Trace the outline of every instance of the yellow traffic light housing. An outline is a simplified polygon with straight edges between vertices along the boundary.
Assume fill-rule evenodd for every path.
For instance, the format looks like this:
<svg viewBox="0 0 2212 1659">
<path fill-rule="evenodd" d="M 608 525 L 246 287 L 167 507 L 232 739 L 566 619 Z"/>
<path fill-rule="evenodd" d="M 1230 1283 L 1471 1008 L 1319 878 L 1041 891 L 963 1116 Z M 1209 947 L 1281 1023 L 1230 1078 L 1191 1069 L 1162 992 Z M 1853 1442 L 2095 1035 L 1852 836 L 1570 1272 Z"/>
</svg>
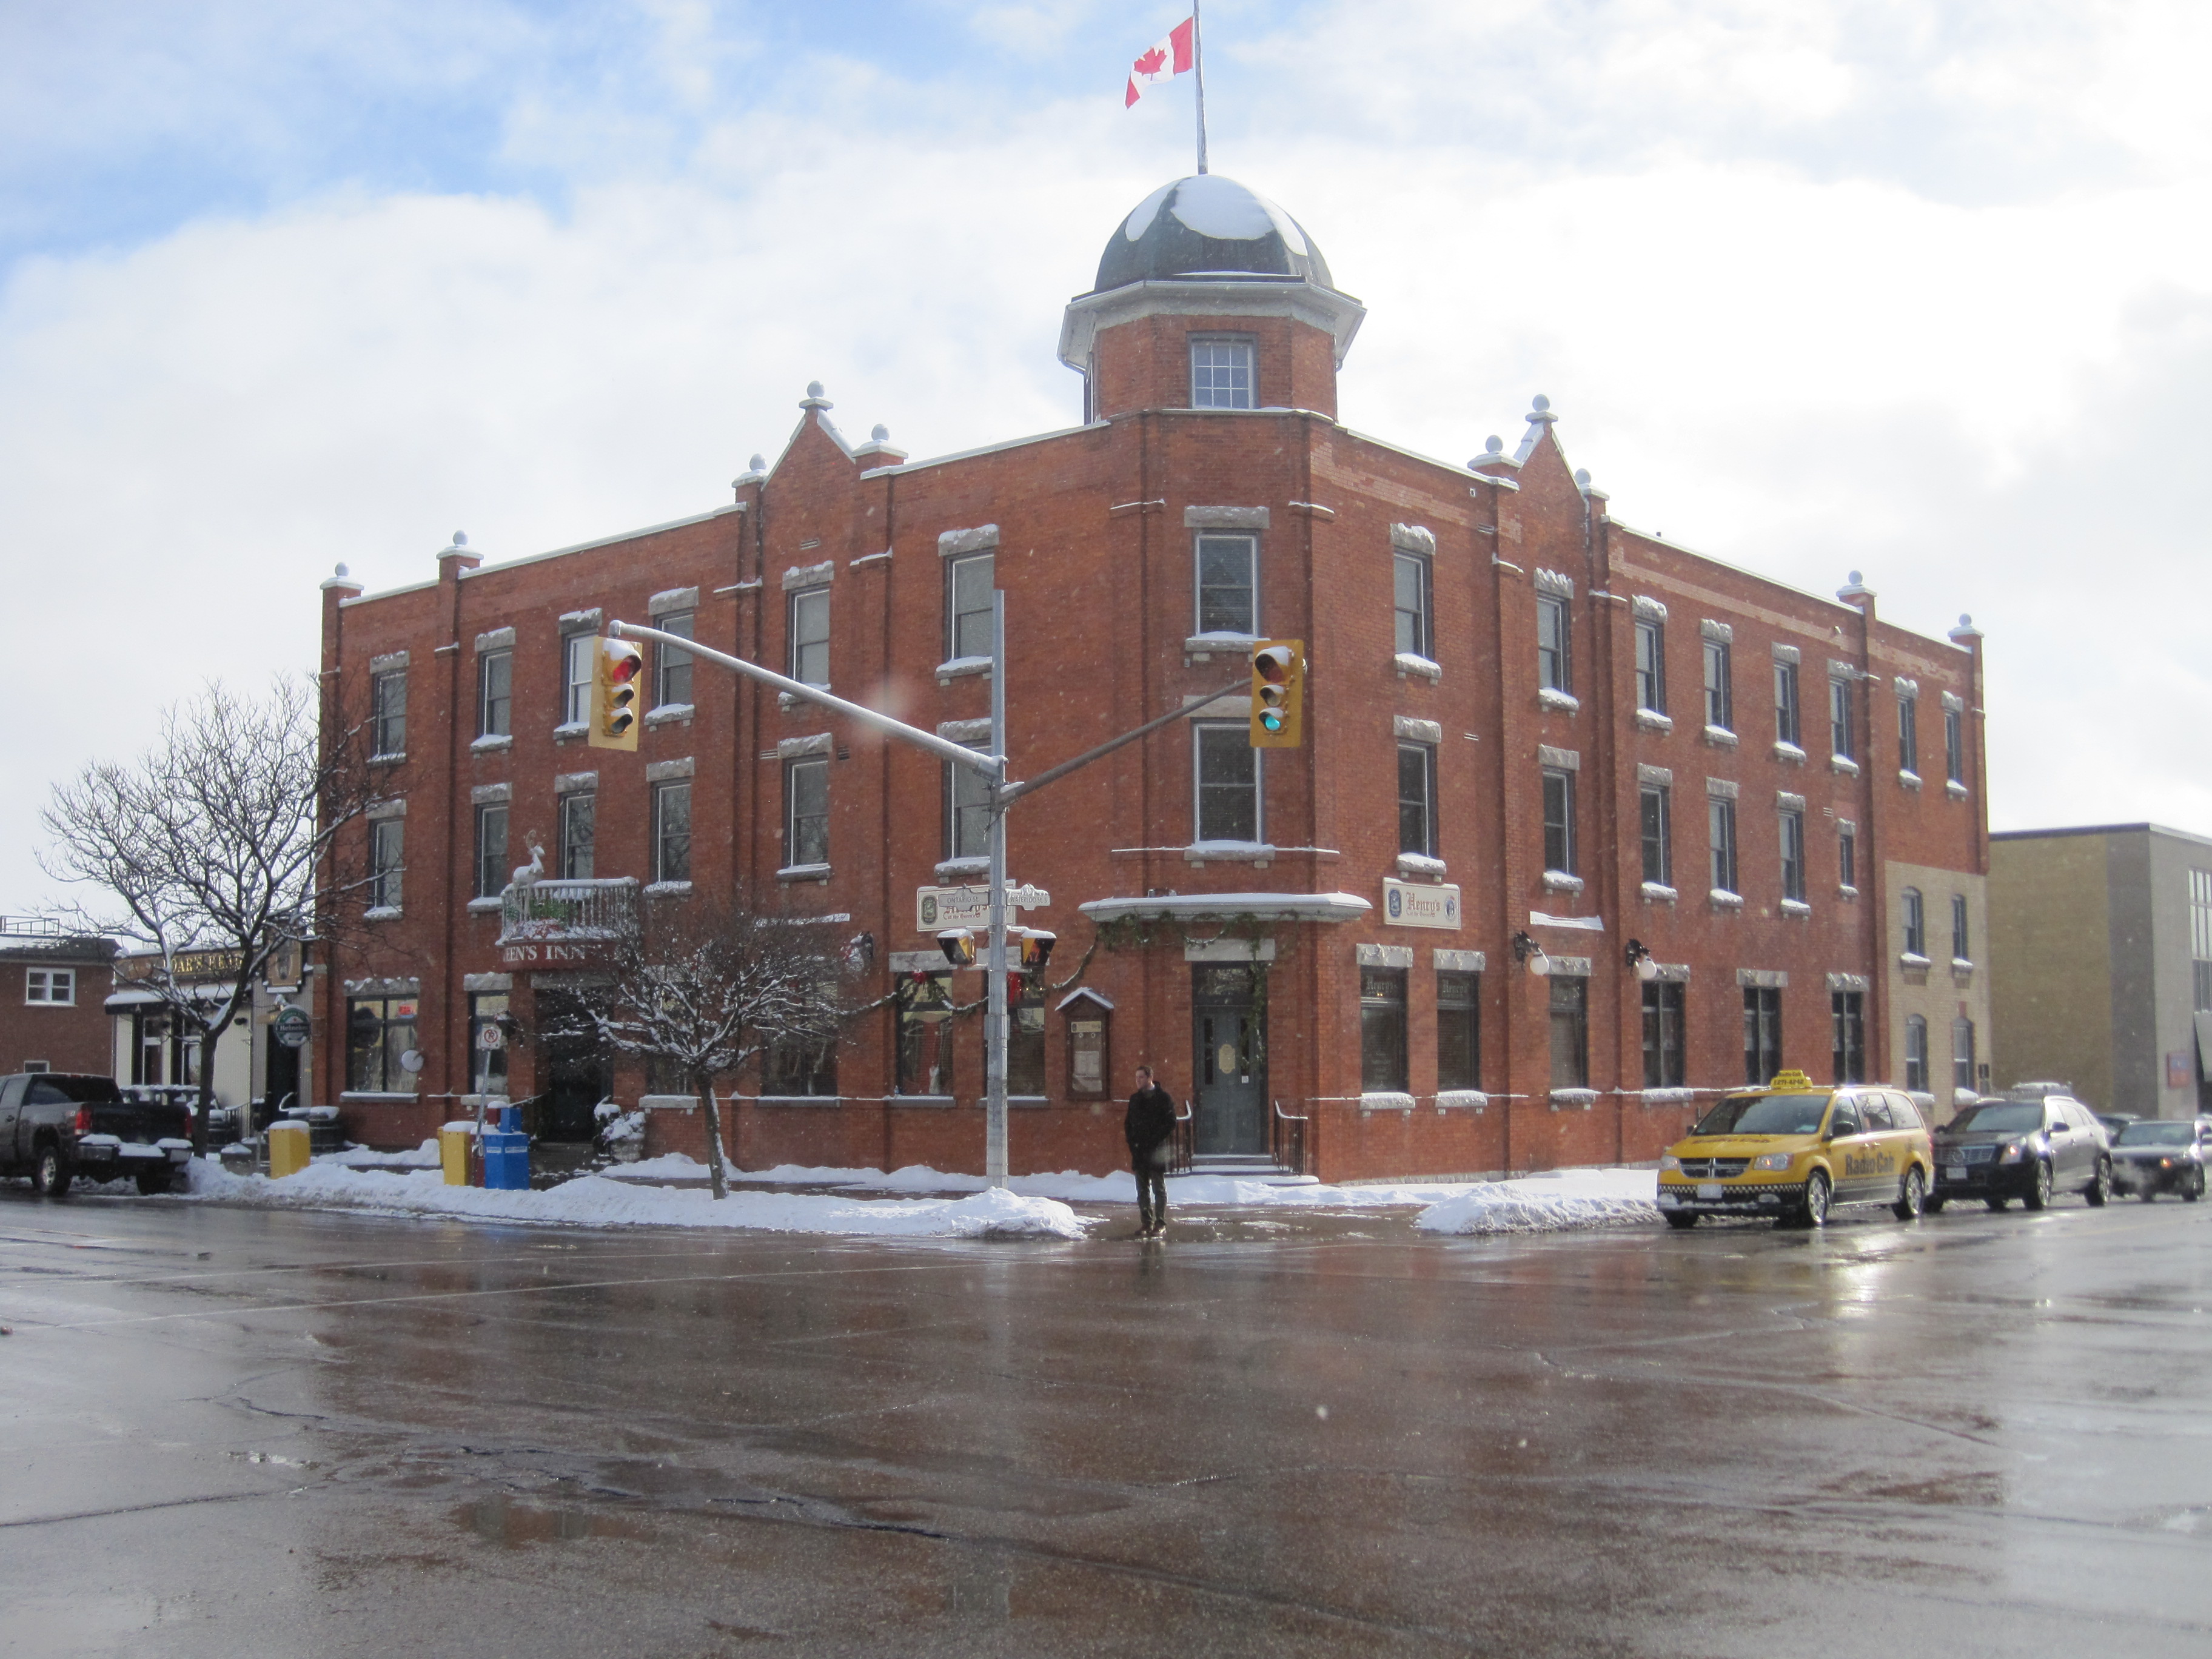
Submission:
<svg viewBox="0 0 2212 1659">
<path fill-rule="evenodd" d="M 643 664 L 642 652 L 635 643 L 602 636 L 595 641 L 587 743 L 592 747 L 631 750 L 637 749 Z"/>
<path fill-rule="evenodd" d="M 1301 641 L 1264 641 L 1255 643 L 1251 654 L 1251 708 L 1249 742 L 1255 748 L 1295 747 L 1302 744 L 1302 707 L 1305 661 Z"/>
</svg>

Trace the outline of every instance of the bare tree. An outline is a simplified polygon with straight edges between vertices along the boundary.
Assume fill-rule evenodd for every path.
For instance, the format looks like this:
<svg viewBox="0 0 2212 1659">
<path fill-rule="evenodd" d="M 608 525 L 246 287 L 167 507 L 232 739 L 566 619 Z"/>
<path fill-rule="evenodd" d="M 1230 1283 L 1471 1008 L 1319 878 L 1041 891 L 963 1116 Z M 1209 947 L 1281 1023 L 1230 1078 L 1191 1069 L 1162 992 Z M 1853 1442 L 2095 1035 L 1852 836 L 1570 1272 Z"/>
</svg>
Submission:
<svg viewBox="0 0 2212 1659">
<path fill-rule="evenodd" d="M 757 909 L 741 890 L 726 900 L 647 900 L 618 933 L 605 963 L 605 981 L 580 995 L 569 1018 L 577 1029 L 549 1026 L 544 1035 L 590 1035 L 615 1052 L 638 1059 L 697 1097 L 704 1116 L 710 1184 L 716 1200 L 727 1194 L 715 1085 L 781 1043 L 822 1045 L 836 1042 L 842 1022 L 842 988 L 849 973 L 848 946 L 829 923 Z"/>
<path fill-rule="evenodd" d="M 200 1036 L 199 1103 L 194 1129 L 195 1151 L 204 1154 L 217 1035 L 251 1006 L 252 987 L 280 949 L 305 943 L 318 915 L 333 912 L 338 886 L 333 842 L 368 805 L 371 782 L 356 732 L 319 731 L 313 682 L 290 677 L 276 679 L 265 698 L 251 700 L 213 682 L 197 699 L 165 710 L 159 738 L 135 763 L 97 762 L 55 791 L 41 820 L 52 842 L 39 859 L 50 877 L 95 889 L 100 897 L 61 910 L 71 925 L 149 948 L 160 959 L 138 987 L 157 995 L 172 1020 Z M 199 994 L 208 981 L 181 972 L 180 957 L 213 951 L 224 965 L 219 997 Z"/>
</svg>

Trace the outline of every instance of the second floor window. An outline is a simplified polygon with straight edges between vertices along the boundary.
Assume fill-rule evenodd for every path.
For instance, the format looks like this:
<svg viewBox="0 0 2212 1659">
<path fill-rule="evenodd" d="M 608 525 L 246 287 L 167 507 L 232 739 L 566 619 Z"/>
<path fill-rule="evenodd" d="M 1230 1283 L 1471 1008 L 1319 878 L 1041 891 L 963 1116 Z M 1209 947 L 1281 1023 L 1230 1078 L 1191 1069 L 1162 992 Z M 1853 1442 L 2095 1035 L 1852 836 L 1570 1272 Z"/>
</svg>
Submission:
<svg viewBox="0 0 2212 1659">
<path fill-rule="evenodd" d="M 1952 896 L 1952 955 L 1956 960 L 1967 961 L 1972 957 L 1967 898 L 1962 893 Z"/>
<path fill-rule="evenodd" d="M 580 633 L 564 635 L 562 643 L 564 699 L 563 724 L 580 726 L 588 722 L 594 672 L 595 636 Z"/>
<path fill-rule="evenodd" d="M 1804 818 L 1802 811 L 1785 809 L 1778 814 L 1782 877 L 1782 895 L 1784 899 L 1802 902 L 1806 897 L 1804 857 Z"/>
<path fill-rule="evenodd" d="M 1191 341 L 1191 406 L 1202 409 L 1251 409 L 1255 407 L 1255 343 L 1247 338 L 1199 337 Z"/>
<path fill-rule="evenodd" d="M 786 867 L 825 866 L 830 862 L 828 786 L 830 762 L 827 757 L 813 757 L 789 761 L 786 767 Z"/>
<path fill-rule="evenodd" d="M 1707 640 L 1704 641 L 1705 725 L 1733 731 L 1731 645 L 1724 641 Z"/>
<path fill-rule="evenodd" d="M 583 880 L 595 878 L 595 843 L 596 797 L 592 792 L 574 792 L 561 797 L 558 811 L 559 838 L 557 868 L 562 879 Z"/>
<path fill-rule="evenodd" d="M 1709 797 L 1710 884 L 1714 890 L 1734 894 L 1741 891 L 1737 884 L 1736 804 L 1732 799 Z"/>
<path fill-rule="evenodd" d="M 1838 826 L 1838 879 L 1840 886 L 1856 890 L 1856 829 L 1854 823 L 1844 822 Z"/>
<path fill-rule="evenodd" d="M 1948 781 L 1961 785 L 1965 784 L 1963 738 L 1963 711 L 1947 708 L 1944 714 L 1944 726 L 1946 756 L 1946 775 Z"/>
<path fill-rule="evenodd" d="M 1196 584 L 1195 631 L 1200 634 L 1224 633 L 1250 636 L 1257 635 L 1256 589 L 1256 538 L 1248 535 L 1200 534 L 1196 539 Z"/>
<path fill-rule="evenodd" d="M 476 896 L 490 897 L 498 896 L 505 885 L 507 872 L 509 808 L 506 803 L 479 805 L 476 810 Z"/>
<path fill-rule="evenodd" d="M 1568 603 L 1562 596 L 1541 593 L 1536 599 L 1538 682 L 1540 688 L 1571 694 L 1571 673 L 1570 620 Z"/>
<path fill-rule="evenodd" d="M 1646 884 L 1672 887 L 1670 832 L 1671 805 L 1669 788 L 1664 785 L 1646 784 L 1639 789 L 1639 811 L 1643 872 L 1642 880 Z"/>
<path fill-rule="evenodd" d="M 1438 856 L 1435 809 L 1435 749 L 1424 742 L 1400 742 L 1398 749 L 1399 852 L 1433 858 Z"/>
<path fill-rule="evenodd" d="M 1856 752 L 1851 681 L 1837 674 L 1830 679 L 1831 749 L 1837 758 L 1856 759 Z"/>
<path fill-rule="evenodd" d="M 513 653 L 510 649 L 488 652 L 479 657 L 478 736 L 507 736 L 512 733 L 512 683 Z"/>
<path fill-rule="evenodd" d="M 1546 769 L 1541 775 L 1545 869 L 1571 874 L 1577 870 L 1577 852 L 1576 827 L 1575 773 L 1563 769 Z"/>
<path fill-rule="evenodd" d="M 1394 555 L 1395 649 L 1398 653 L 1434 658 L 1431 622 L 1431 571 L 1429 560 L 1421 555 L 1401 550 Z"/>
<path fill-rule="evenodd" d="M 969 767 L 947 762 L 945 787 L 947 824 L 945 839 L 946 856 L 952 859 L 983 858 L 988 855 L 988 782 L 981 775 Z M 970 745 L 981 751 L 982 745 Z"/>
<path fill-rule="evenodd" d="M 1922 894 L 1917 888 L 1906 887 L 1901 894 L 1904 951 L 1906 954 L 1922 957 L 1926 955 L 1924 911 Z"/>
<path fill-rule="evenodd" d="M 379 756 L 398 756 L 404 754 L 406 740 L 406 673 L 404 668 L 372 676 L 371 685 L 370 737 L 373 753 Z"/>
<path fill-rule="evenodd" d="M 994 554 L 980 553 L 951 559 L 947 573 L 948 618 L 947 641 L 950 659 L 988 658 L 992 653 Z"/>
<path fill-rule="evenodd" d="M 653 793 L 654 877 L 655 882 L 689 882 L 691 878 L 691 787 L 690 780 L 677 780 L 654 784 Z"/>
<path fill-rule="evenodd" d="M 793 592 L 789 601 L 789 677 L 807 684 L 826 688 L 830 684 L 830 589 L 825 586 Z"/>
<path fill-rule="evenodd" d="M 368 879 L 367 891 L 368 907 L 372 909 L 397 911 L 401 906 L 404 868 L 404 817 L 394 817 L 371 821 L 368 826 L 369 840 Z"/>
<path fill-rule="evenodd" d="M 1799 669 L 1796 664 L 1778 662 L 1775 665 L 1776 738 L 1778 742 L 1802 748 L 1802 727 L 1799 697 Z"/>
<path fill-rule="evenodd" d="M 1261 751 L 1250 747 L 1246 725 L 1203 724 L 1194 726 L 1196 841 L 1259 843 L 1263 831 L 1261 796 Z"/>
<path fill-rule="evenodd" d="M 661 643 L 656 647 L 654 706 L 690 706 L 693 701 L 694 657 L 690 651 Z M 664 615 L 654 619 L 653 625 L 663 631 L 687 639 L 696 638 L 696 613 L 687 611 Z"/>
<path fill-rule="evenodd" d="M 1638 708 L 1664 714 L 1667 707 L 1664 665 L 1664 623 L 1647 619 L 1635 623 L 1635 690 Z"/>
</svg>

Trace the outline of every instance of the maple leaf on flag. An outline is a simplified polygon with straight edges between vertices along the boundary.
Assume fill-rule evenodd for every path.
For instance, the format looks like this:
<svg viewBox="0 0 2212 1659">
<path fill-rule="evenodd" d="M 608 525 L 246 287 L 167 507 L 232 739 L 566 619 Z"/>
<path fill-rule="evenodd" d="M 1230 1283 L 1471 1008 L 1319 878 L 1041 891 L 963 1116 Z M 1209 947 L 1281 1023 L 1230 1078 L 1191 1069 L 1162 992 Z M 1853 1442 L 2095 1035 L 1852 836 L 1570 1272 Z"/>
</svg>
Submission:
<svg viewBox="0 0 2212 1659">
<path fill-rule="evenodd" d="M 1135 59 L 1128 76 L 1124 107 L 1136 103 L 1145 86 L 1192 70 L 1195 58 L 1195 19 L 1187 19 L 1164 39 Z"/>
<path fill-rule="evenodd" d="M 1156 46 L 1136 58 L 1133 67 L 1137 73 L 1148 76 L 1156 76 L 1167 58 L 1167 53 L 1161 46 Z"/>
</svg>

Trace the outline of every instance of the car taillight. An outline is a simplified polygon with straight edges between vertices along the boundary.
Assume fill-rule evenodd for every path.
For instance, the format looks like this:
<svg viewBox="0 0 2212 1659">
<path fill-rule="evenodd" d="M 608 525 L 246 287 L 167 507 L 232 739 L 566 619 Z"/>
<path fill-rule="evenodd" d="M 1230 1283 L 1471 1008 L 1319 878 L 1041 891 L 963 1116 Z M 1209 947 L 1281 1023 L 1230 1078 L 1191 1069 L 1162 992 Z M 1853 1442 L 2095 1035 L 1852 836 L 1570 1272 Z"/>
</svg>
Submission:
<svg viewBox="0 0 2212 1659">
<path fill-rule="evenodd" d="M 81 1104 L 76 1113 L 73 1123 L 73 1133 L 80 1138 L 90 1135 L 93 1132 L 93 1115 L 89 1104 Z"/>
</svg>

